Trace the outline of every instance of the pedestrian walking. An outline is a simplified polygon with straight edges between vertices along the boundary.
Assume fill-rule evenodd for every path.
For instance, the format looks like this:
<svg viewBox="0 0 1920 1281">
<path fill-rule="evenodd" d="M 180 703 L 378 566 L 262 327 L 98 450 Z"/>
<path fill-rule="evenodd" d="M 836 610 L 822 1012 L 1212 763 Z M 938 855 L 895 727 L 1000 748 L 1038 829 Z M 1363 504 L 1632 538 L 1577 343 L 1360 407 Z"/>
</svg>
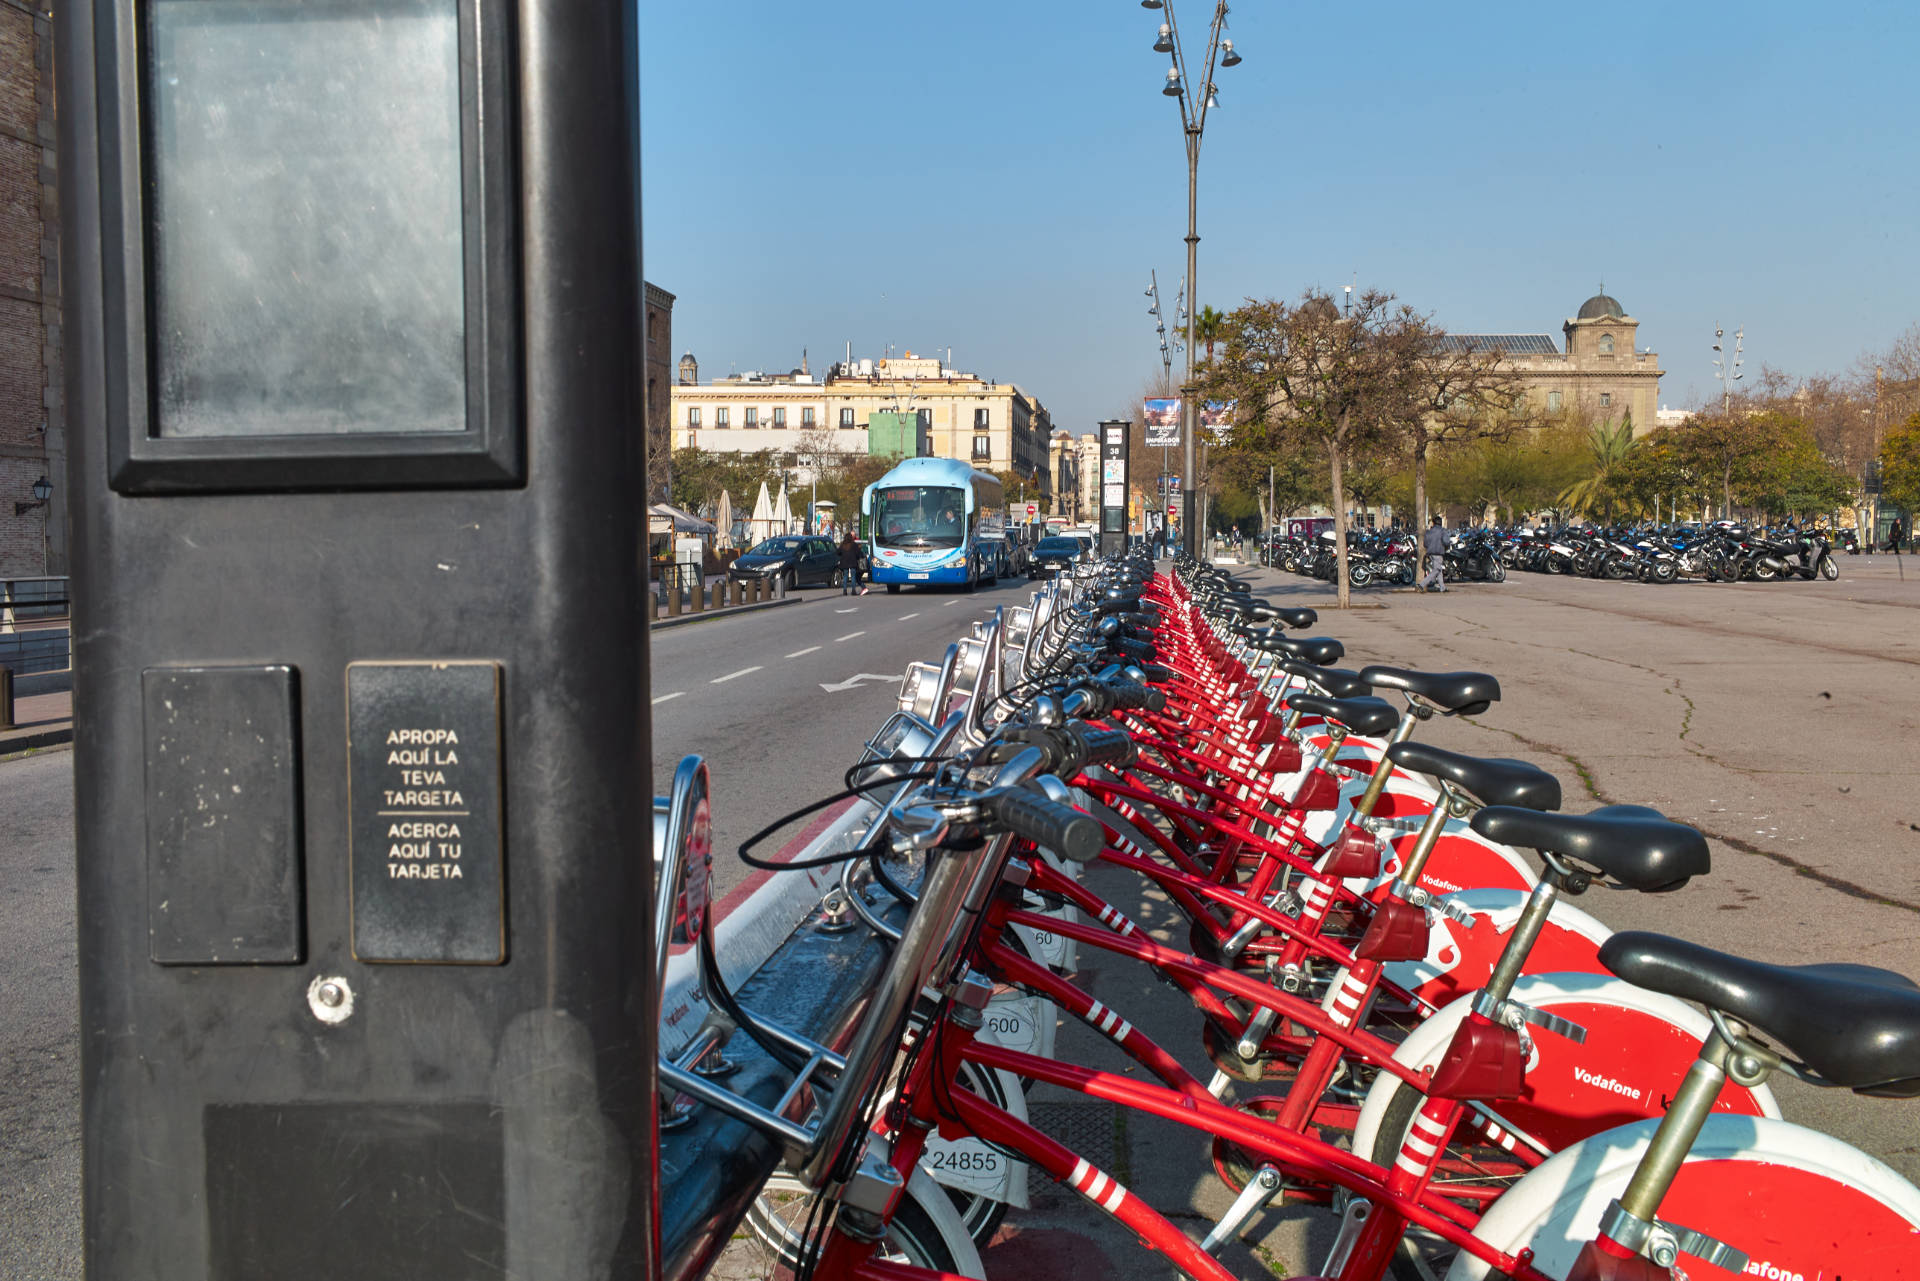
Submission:
<svg viewBox="0 0 1920 1281">
<path fill-rule="evenodd" d="M 843 595 L 865 594 L 860 582 L 859 566 L 860 562 L 860 546 L 849 528 L 838 547 L 838 565 Z"/>
<path fill-rule="evenodd" d="M 1423 545 L 1428 561 L 1427 574 L 1419 585 L 1422 591 L 1446 592 L 1443 569 L 1447 538 L 1441 516 L 1434 515 L 1423 539 Z"/>
<path fill-rule="evenodd" d="M 1889 551 L 1898 553 L 1902 550 L 1903 538 L 1903 526 L 1900 518 L 1896 515 L 1892 522 L 1890 527 L 1887 546 Z"/>
</svg>

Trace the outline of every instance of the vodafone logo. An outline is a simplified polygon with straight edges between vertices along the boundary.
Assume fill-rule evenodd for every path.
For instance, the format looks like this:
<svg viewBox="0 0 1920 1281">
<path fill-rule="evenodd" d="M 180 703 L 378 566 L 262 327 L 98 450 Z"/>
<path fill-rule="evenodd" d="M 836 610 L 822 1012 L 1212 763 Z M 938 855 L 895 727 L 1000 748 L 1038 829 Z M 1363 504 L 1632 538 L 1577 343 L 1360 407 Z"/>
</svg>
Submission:
<svg viewBox="0 0 1920 1281">
<path fill-rule="evenodd" d="M 1744 1274 L 1766 1278 L 1769 1281 L 1804 1281 L 1803 1274 L 1780 1268 L 1768 1261 L 1755 1260 L 1748 1263 Z"/>
<path fill-rule="evenodd" d="M 1642 1091 L 1608 1077 L 1603 1077 L 1577 1066 L 1573 1070 L 1576 1079 L 1582 1083 L 1603 1091 L 1609 1092 L 1638 1101 L 1642 1099 Z M 1770 1278 L 1770 1281 L 1778 1281 L 1778 1278 Z"/>
</svg>

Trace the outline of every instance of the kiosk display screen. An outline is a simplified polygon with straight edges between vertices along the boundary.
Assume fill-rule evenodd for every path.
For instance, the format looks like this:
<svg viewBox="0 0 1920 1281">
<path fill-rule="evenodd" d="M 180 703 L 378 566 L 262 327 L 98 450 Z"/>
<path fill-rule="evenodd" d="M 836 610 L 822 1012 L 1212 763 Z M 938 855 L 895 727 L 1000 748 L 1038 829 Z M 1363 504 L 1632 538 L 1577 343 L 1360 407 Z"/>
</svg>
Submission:
<svg viewBox="0 0 1920 1281">
<path fill-rule="evenodd" d="M 148 54 L 143 83 L 152 408 L 158 437 L 269 437 L 455 433 L 468 430 L 466 274 L 463 219 L 459 0 L 148 0 L 143 7 Z"/>
</svg>

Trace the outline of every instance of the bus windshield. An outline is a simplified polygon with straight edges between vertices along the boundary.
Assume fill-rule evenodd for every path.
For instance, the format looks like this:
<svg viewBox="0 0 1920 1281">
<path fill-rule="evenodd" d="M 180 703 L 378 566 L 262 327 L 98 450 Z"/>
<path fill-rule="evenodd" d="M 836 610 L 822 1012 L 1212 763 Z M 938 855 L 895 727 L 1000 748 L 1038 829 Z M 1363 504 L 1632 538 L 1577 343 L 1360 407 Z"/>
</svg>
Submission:
<svg viewBox="0 0 1920 1281">
<path fill-rule="evenodd" d="M 874 541 L 881 546 L 909 549 L 957 548 L 964 544 L 966 527 L 964 491 L 951 487 L 895 486 L 877 490 L 874 495 Z"/>
</svg>

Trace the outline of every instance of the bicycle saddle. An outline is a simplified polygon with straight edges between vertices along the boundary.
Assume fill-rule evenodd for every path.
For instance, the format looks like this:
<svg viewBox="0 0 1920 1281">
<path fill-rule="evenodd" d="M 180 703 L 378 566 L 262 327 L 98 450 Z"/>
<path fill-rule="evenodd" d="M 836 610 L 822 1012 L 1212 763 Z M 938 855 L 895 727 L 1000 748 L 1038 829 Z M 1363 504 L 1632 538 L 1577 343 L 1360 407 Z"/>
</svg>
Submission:
<svg viewBox="0 0 1920 1281">
<path fill-rule="evenodd" d="M 1448 714 L 1478 715 L 1501 697 L 1499 683 L 1490 675 L 1474 672 L 1427 672 L 1376 665 L 1361 668 L 1359 676 L 1373 687 L 1405 691 L 1441 708 Z"/>
<path fill-rule="evenodd" d="M 1411 771 L 1447 780 L 1488 806 L 1506 806 L 1538 811 L 1558 810 L 1562 800 L 1559 782 L 1554 776 L 1526 762 L 1505 758 L 1479 758 L 1410 740 L 1389 746 L 1386 754 L 1391 761 Z"/>
<path fill-rule="evenodd" d="M 1280 660 L 1279 666 L 1282 671 L 1309 681 L 1333 698 L 1348 699 L 1368 696 L 1371 687 L 1353 672 L 1319 666 L 1291 658 Z"/>
<path fill-rule="evenodd" d="M 1314 625 L 1317 621 L 1317 610 L 1304 607 L 1280 607 L 1261 601 L 1254 601 L 1246 611 L 1256 620 L 1277 622 L 1287 628 L 1302 629 Z"/>
<path fill-rule="evenodd" d="M 1269 652 L 1279 653 L 1323 667 L 1344 657 L 1344 647 L 1341 642 L 1329 637 L 1288 638 L 1276 633 L 1270 633 L 1259 646 Z"/>
<path fill-rule="evenodd" d="M 1692 877 L 1710 871 L 1710 855 L 1705 837 L 1695 829 L 1669 820 L 1652 808 L 1615 804 L 1581 815 L 1547 813 L 1515 807 L 1496 806 L 1480 810 L 1471 818 L 1471 829 L 1493 841 L 1547 851 L 1586 864 L 1627 888 L 1652 892 L 1677 889 Z"/>
<path fill-rule="evenodd" d="M 1290 695 L 1286 701 L 1290 707 L 1345 726 L 1354 733 L 1368 737 L 1375 737 L 1391 732 L 1400 720 L 1399 712 L 1383 700 L 1367 696 L 1343 699 L 1308 694 Z"/>
<path fill-rule="evenodd" d="M 1612 973 L 1640 987 L 1698 1003 L 1759 1028 L 1827 1080 L 1866 1095 L 1902 1097 L 1920 1096 L 1920 988 L 1902 974 L 1869 966 L 1846 964 L 1779 966 L 1722 953 L 1686 941 L 1647 932 L 1629 931 L 1614 934 L 1599 948 L 1599 959 Z"/>
</svg>

